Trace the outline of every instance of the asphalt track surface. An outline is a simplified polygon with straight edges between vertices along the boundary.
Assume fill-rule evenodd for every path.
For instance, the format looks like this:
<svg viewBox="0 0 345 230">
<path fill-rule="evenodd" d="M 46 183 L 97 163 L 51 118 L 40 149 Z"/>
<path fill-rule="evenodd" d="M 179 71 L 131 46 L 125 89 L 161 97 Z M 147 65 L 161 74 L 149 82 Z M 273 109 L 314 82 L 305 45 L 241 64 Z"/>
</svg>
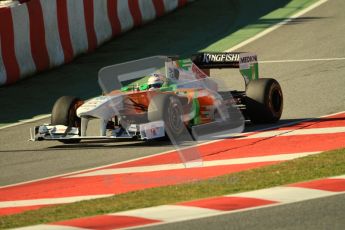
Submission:
<svg viewBox="0 0 345 230">
<path fill-rule="evenodd" d="M 284 6 L 288 1 L 271 2 L 266 0 L 265 8 L 256 7 L 252 4 L 253 0 L 248 0 L 245 5 L 242 1 L 234 1 L 220 0 L 217 8 L 207 11 L 203 10 L 215 5 L 209 0 L 202 0 L 142 28 L 133 31 L 105 45 L 93 54 L 81 57 L 69 65 L 44 73 L 7 88 L 1 88 L 0 95 L 0 104 L 3 109 L 0 115 L 1 121 L 14 118 L 27 118 L 35 114 L 49 113 L 53 102 L 61 95 L 73 95 L 87 97 L 99 95 L 100 91 L 97 81 L 97 72 L 99 68 L 114 63 L 133 59 L 136 47 L 142 47 L 138 53 L 138 58 L 159 53 L 174 53 L 189 54 L 206 47 L 237 29 L 254 22 L 259 18 L 275 9 Z M 43 123 L 49 123 L 49 119 L 39 121 L 0 130 L 0 152 L 1 156 L 0 167 L 0 186 L 62 174 L 150 155 L 173 149 L 170 142 L 157 141 L 148 143 L 138 142 L 121 142 L 117 143 L 111 142 L 87 142 L 77 145 L 64 145 L 58 142 L 44 142 L 34 143 L 28 142 L 30 128 Z M 191 31 L 183 34 L 182 39 L 180 33 L 170 34 L 160 34 L 159 31 L 168 26 L 183 31 Z M 234 17 L 241 18 L 240 22 L 235 21 L 232 25 L 220 24 L 225 20 L 232 21 Z M 235 8 L 242 12 L 250 13 L 250 18 L 246 15 L 233 15 Z M 219 74 L 228 82 L 230 71 Z M 244 82 L 238 77 L 232 86 L 236 90 L 237 82 Z M 274 72 L 276 76 L 283 76 L 277 67 Z M 215 32 L 205 38 L 205 33 L 211 30 Z M 190 23 L 186 24 L 181 18 L 187 18 Z M 194 36 L 203 37 L 196 42 Z M 264 22 L 268 25 L 277 21 Z M 167 47 L 165 40 L 172 45 Z M 248 127 L 253 130 L 259 127 Z M 220 26 L 214 28 L 215 23 Z M 202 21 L 203 26 L 199 27 Z M 288 107 L 285 112 L 289 111 Z"/>
<path fill-rule="evenodd" d="M 345 57 L 345 46 L 341 34 L 345 34 L 345 17 L 342 12 L 345 6 L 345 2 L 340 0 L 331 0 L 290 23 L 244 47 L 243 50 L 250 50 L 260 54 L 260 60 L 305 59 L 310 59 L 330 57 Z M 261 65 L 261 73 L 266 73 L 270 76 L 275 76 L 279 81 L 284 89 L 285 103 L 284 119 L 291 119 L 305 117 L 315 117 L 345 109 L 345 96 L 343 92 L 345 85 L 344 75 L 345 67 L 345 60 L 340 61 L 329 61 L 277 63 L 269 63 Z M 274 229 L 282 229 L 286 230 L 301 229 L 343 229 L 345 225 L 344 215 L 344 194 L 332 197 L 312 200 L 281 206 L 254 210 L 183 222 L 153 227 L 149 229 Z"/>
</svg>

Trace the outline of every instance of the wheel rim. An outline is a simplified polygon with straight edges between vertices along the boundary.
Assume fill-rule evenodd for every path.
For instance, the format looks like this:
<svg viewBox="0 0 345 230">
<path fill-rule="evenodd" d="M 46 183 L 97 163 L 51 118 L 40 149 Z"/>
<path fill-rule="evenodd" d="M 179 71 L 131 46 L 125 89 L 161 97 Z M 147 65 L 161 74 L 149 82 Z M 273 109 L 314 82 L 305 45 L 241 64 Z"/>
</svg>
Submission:
<svg viewBox="0 0 345 230">
<path fill-rule="evenodd" d="M 168 120 L 171 130 L 174 134 L 178 134 L 181 132 L 184 125 L 182 119 L 181 120 L 182 113 L 181 109 L 179 105 L 179 104 L 172 100 L 171 105 L 168 109 Z"/>
</svg>

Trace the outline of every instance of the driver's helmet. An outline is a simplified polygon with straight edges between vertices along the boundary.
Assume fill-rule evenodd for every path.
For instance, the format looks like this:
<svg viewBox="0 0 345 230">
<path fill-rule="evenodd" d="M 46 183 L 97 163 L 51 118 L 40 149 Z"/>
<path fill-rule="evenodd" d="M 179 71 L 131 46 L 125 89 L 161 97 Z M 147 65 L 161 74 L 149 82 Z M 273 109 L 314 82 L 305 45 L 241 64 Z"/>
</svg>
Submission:
<svg viewBox="0 0 345 230">
<path fill-rule="evenodd" d="M 153 74 L 153 75 L 149 77 L 148 82 L 149 89 L 152 89 L 161 88 L 164 83 L 164 76 L 162 74 L 158 74 L 157 73 Z"/>
</svg>

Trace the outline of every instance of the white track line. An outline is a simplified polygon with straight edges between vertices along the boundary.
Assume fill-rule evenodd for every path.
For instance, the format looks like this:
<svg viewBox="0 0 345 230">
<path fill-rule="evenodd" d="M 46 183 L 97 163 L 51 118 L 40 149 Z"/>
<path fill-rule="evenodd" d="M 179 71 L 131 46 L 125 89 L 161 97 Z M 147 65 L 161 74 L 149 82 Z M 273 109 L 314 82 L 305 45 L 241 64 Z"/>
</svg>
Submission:
<svg viewBox="0 0 345 230">
<path fill-rule="evenodd" d="M 258 34 L 253 37 L 249 38 L 249 39 L 242 42 L 227 50 L 226 51 L 226 52 L 230 52 L 238 49 L 270 33 L 284 25 L 301 16 L 312 10 L 325 3 L 330 0 L 321 0 L 313 4 L 301 11 L 293 15 L 289 18 L 284 20 L 285 21 L 280 22 L 273 26 L 272 26 Z"/>
<path fill-rule="evenodd" d="M 187 220 L 191 218 L 196 218 L 204 216 L 204 215 L 217 214 L 221 213 L 221 211 L 211 209 L 195 207 L 188 206 L 174 205 L 162 205 L 160 206 L 152 207 L 134 210 L 119 212 L 120 213 L 108 214 L 109 215 L 113 215 L 117 216 L 119 215 L 139 217 L 144 218 L 157 220 L 166 222 L 179 221 Z"/>
<path fill-rule="evenodd" d="M 345 179 L 345 175 L 343 175 L 339 176 L 329 177 L 331 179 Z"/>
<path fill-rule="evenodd" d="M 235 197 L 233 196 L 239 197 L 252 198 L 268 200 L 287 203 L 296 202 L 310 199 L 321 198 L 327 196 L 334 195 L 334 192 L 320 190 L 304 188 L 294 187 L 288 187 L 280 186 L 282 187 L 277 187 L 258 190 L 254 191 L 244 192 L 244 193 L 228 195 L 228 197 Z"/>
<path fill-rule="evenodd" d="M 345 127 L 333 127 L 329 128 L 313 128 L 307 129 L 287 130 L 277 130 L 262 132 L 245 137 L 241 138 L 242 139 L 262 138 L 272 137 L 277 136 L 285 136 L 304 135 L 310 135 L 327 134 L 340 133 L 344 133 L 345 131 Z"/>
<path fill-rule="evenodd" d="M 7 125 L 0 127 L 0 130 L 13 127 L 16 126 L 25 124 L 41 120 L 48 118 L 52 115 L 50 114 L 43 114 L 45 115 L 41 115 L 35 118 L 22 120 L 18 122 L 8 125 Z"/>
<path fill-rule="evenodd" d="M 27 206 L 46 205 L 51 205 L 58 204 L 69 203 L 87 200 L 102 198 L 113 196 L 115 194 L 107 194 L 103 195 L 98 195 L 78 196 L 71 197 L 55 198 L 35 199 L 29 200 L 25 200 L 5 201 L 0 201 L 0 208 L 6 208 L 23 207 Z"/>
<path fill-rule="evenodd" d="M 208 167 L 219 166 L 236 165 L 243 164 L 258 163 L 280 161 L 292 160 L 294 159 L 320 153 L 321 152 L 305 152 L 301 153 L 282 154 L 263 156 L 255 157 L 239 158 L 222 160 L 204 161 L 203 162 L 202 168 Z M 118 174 L 137 173 L 153 172 L 160 171 L 172 170 L 187 169 L 183 164 L 162 164 L 160 165 L 143 166 L 135 167 L 122 168 L 108 169 L 103 169 L 95 171 L 82 174 L 73 175 L 66 178 L 74 178 L 95 176 L 116 175 Z"/>
<path fill-rule="evenodd" d="M 72 227 L 68 226 L 56 225 L 40 224 L 42 225 L 37 225 L 25 227 L 19 228 L 14 228 L 17 230 L 88 230 L 85 228 Z"/>
<path fill-rule="evenodd" d="M 338 58 L 327 58 L 311 59 L 298 59 L 292 60 L 294 59 L 280 60 L 273 60 L 259 61 L 260 64 L 271 63 L 286 63 L 303 62 L 308 62 L 325 61 L 341 61 L 345 60 L 345 57 L 342 57 Z"/>
</svg>

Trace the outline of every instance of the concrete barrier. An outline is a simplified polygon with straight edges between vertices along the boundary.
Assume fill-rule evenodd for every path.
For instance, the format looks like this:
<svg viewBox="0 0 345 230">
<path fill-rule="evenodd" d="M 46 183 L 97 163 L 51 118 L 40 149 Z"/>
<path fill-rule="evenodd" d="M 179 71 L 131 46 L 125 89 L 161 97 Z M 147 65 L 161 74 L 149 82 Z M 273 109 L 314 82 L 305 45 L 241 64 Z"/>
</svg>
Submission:
<svg viewBox="0 0 345 230">
<path fill-rule="evenodd" d="M 41 71 L 70 62 L 78 55 L 95 50 L 98 46 L 114 37 L 135 27 L 143 24 L 183 6 L 193 0 L 28 0 L 22 0 L 22 4 L 11 7 L 0 8 L 0 85 L 12 84 L 23 78 Z"/>
</svg>

